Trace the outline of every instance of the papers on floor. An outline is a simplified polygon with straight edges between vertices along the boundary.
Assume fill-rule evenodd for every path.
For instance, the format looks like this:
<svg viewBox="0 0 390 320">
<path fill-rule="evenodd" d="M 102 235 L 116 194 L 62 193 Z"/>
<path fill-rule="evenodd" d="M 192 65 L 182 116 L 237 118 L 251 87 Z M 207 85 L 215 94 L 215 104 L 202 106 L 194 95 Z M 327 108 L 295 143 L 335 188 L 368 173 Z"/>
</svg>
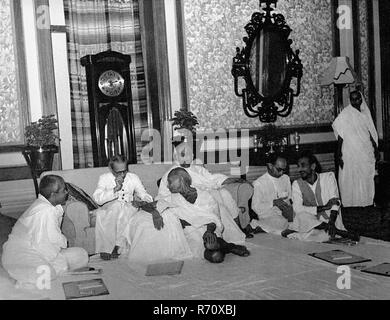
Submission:
<svg viewBox="0 0 390 320">
<path fill-rule="evenodd" d="M 94 279 L 78 281 L 67 282 L 62 284 L 64 291 L 66 299 L 73 299 L 89 297 L 93 296 L 108 295 L 109 292 L 102 279 Z"/>
</svg>

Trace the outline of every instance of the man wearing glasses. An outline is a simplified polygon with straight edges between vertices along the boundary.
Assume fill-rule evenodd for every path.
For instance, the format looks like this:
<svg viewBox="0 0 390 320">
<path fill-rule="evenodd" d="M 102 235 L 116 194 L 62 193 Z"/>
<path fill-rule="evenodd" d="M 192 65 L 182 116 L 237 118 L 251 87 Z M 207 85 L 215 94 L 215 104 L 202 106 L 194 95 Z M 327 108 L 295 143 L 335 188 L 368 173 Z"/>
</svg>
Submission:
<svg viewBox="0 0 390 320">
<path fill-rule="evenodd" d="M 285 229 L 294 230 L 293 222 L 294 218 L 294 214 L 291 199 L 291 184 L 289 176 L 285 174 L 287 167 L 287 160 L 281 155 L 273 152 L 267 159 L 267 172 L 256 180 L 253 184 L 254 188 L 254 192 L 252 200 L 252 210 L 258 215 L 258 220 L 252 220 L 251 225 L 255 233 L 264 232 L 280 235 Z"/>
<path fill-rule="evenodd" d="M 96 241 L 96 252 L 100 254 L 101 258 L 108 261 L 112 258 L 118 258 L 119 254 L 128 250 L 127 228 L 131 218 L 138 209 L 131 204 L 135 195 L 142 201 L 149 202 L 153 202 L 153 197 L 147 193 L 140 179 L 136 174 L 128 172 L 128 161 L 123 155 L 116 155 L 110 159 L 109 164 L 110 172 L 104 174 L 100 176 L 97 188 L 93 195 L 94 200 L 102 207 L 97 210 L 96 215 L 95 237 Z M 162 228 L 162 219 L 160 215 L 155 215 L 153 221 L 157 228 Z"/>
</svg>

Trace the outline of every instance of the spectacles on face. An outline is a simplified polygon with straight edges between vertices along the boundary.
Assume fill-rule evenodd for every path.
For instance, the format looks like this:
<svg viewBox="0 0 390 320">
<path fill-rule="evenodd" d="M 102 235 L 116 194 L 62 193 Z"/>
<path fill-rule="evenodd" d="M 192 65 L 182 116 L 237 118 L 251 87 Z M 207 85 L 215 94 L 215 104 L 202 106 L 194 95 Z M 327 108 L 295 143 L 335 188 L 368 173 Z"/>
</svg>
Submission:
<svg viewBox="0 0 390 320">
<path fill-rule="evenodd" d="M 129 171 L 125 170 L 121 170 L 123 171 L 114 171 L 115 174 L 119 175 L 123 175 L 127 173 Z"/>
</svg>

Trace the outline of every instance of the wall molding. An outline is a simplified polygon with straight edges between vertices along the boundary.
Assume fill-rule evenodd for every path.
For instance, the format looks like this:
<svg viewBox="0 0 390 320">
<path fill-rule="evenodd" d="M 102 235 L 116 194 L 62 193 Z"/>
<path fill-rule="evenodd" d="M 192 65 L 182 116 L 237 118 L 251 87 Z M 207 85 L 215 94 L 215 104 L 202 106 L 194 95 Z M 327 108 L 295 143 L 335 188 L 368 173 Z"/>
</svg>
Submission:
<svg viewBox="0 0 390 320">
<path fill-rule="evenodd" d="M 8 215 L 17 218 L 27 209 L 36 198 L 35 191 L 32 179 L 28 179 L 29 180 L 8 181 L 0 183 L 0 202 L 2 207 L 0 210 L 2 214 Z"/>
<path fill-rule="evenodd" d="M 29 167 L 27 166 L 18 166 L 14 167 L 0 167 L 0 182 L 6 181 L 21 180 L 28 179 L 32 179 L 31 171 Z"/>
</svg>

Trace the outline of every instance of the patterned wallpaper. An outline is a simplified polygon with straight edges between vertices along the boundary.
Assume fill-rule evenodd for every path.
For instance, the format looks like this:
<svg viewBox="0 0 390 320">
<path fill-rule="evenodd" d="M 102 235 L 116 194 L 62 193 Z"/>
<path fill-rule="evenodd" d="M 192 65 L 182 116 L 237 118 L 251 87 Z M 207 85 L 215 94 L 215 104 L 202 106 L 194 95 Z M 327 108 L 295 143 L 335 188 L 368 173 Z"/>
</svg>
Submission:
<svg viewBox="0 0 390 320">
<path fill-rule="evenodd" d="M 13 26 L 11 16 L 11 0 L 0 0 L 0 32 L 1 36 L 0 41 L 0 145 L 14 144 L 22 142 L 22 133 L 20 121 L 17 79 L 17 70 L 15 62 L 15 56 L 13 30 Z"/>
<path fill-rule="evenodd" d="M 223 128 L 250 128 L 257 127 L 262 125 L 259 120 L 246 117 L 242 108 L 242 100 L 234 94 L 233 78 L 231 74 L 232 59 L 235 55 L 235 48 L 244 46 L 243 37 L 247 35 L 244 28 L 249 21 L 253 12 L 259 11 L 259 0 L 183 0 L 187 58 L 190 110 L 196 114 L 200 123 L 200 129 Z M 304 68 L 301 95 L 295 99 L 292 115 L 279 121 L 275 124 L 284 125 L 313 124 L 328 123 L 333 120 L 333 98 L 330 90 L 321 90 L 317 79 L 321 73 L 328 65 L 331 59 L 332 49 L 331 14 L 331 5 L 330 0 L 279 0 L 277 6 L 277 11 L 283 14 L 293 31 L 289 38 L 293 40 L 292 49 L 300 49 L 300 55 Z"/>
</svg>

